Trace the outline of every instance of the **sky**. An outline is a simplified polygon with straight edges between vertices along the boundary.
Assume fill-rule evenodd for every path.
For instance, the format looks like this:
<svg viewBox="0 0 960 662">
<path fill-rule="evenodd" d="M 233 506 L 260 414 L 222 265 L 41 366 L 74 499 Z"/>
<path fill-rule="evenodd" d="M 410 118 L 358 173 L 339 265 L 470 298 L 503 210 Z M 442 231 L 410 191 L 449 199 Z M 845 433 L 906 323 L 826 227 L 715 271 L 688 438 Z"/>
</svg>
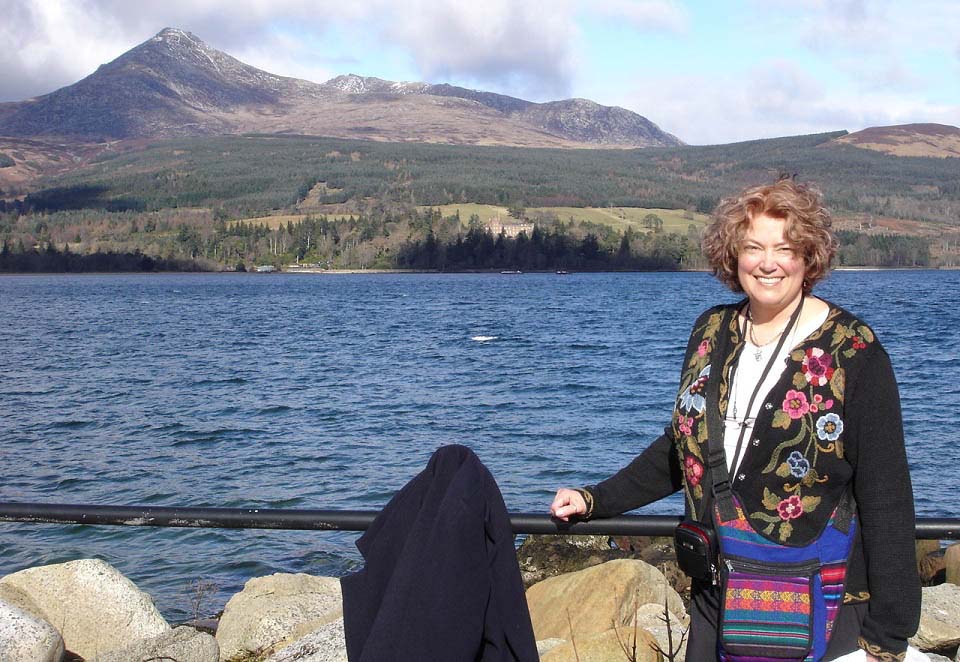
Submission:
<svg viewBox="0 0 960 662">
<path fill-rule="evenodd" d="M 80 79 L 168 26 L 189 30 L 211 46 L 272 73 L 322 82 L 346 72 L 398 81 L 444 82 L 540 102 L 575 97 L 636 111 L 689 144 L 709 144 L 918 122 L 960 125 L 960 0 L 703 0 L 137 0 L 0 0 L 0 101 L 17 101 L 50 92 Z"/>
</svg>

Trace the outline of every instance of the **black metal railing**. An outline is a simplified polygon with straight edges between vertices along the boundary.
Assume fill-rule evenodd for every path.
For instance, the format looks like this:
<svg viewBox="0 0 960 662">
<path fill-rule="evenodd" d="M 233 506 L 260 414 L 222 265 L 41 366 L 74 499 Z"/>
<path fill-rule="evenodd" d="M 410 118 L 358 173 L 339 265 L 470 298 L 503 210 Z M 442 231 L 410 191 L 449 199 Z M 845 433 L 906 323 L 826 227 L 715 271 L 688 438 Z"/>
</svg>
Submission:
<svg viewBox="0 0 960 662">
<path fill-rule="evenodd" d="M 365 531 L 379 511 L 331 510 L 308 510 L 150 506 L 119 506 L 0 502 L 0 522 L 43 523 L 162 527 Z M 681 518 L 677 516 L 626 515 L 586 522 L 564 523 L 542 514 L 514 513 L 509 516 L 514 533 L 533 534 L 620 535 L 670 535 Z M 917 518 L 916 539 L 960 540 L 960 518 Z"/>
</svg>

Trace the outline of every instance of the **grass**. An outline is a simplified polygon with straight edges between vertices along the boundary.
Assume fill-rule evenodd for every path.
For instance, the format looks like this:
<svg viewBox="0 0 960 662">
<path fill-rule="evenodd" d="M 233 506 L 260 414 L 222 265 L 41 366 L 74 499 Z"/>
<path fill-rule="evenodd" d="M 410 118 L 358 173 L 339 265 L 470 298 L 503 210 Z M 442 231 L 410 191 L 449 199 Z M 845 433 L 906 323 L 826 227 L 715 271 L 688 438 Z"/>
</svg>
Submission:
<svg viewBox="0 0 960 662">
<path fill-rule="evenodd" d="M 539 214 L 552 213 L 565 222 L 572 217 L 576 222 L 585 221 L 610 226 L 622 232 L 629 226 L 639 232 L 647 231 L 643 224 L 643 219 L 649 214 L 654 214 L 662 219 L 664 232 L 686 233 L 689 225 L 694 225 L 700 228 L 706 225 L 709 219 L 707 215 L 680 209 L 664 209 L 629 207 L 581 208 L 574 207 L 541 207 L 537 208 L 526 208 L 526 216 L 530 219 L 535 219 Z M 459 213 L 462 224 L 466 225 L 472 215 L 477 215 L 483 223 L 498 217 L 504 222 L 517 221 L 510 218 L 507 207 L 474 203 L 462 203 L 438 206 L 423 206 L 420 210 L 439 209 L 444 218 Z M 306 218 L 308 213 L 260 216 L 241 219 L 244 223 L 264 224 L 272 230 L 291 221 L 296 224 Z M 350 215 L 328 215 L 329 220 L 346 218 Z"/>
<path fill-rule="evenodd" d="M 680 209 L 665 209 L 630 207 L 588 207 L 584 208 L 572 207 L 541 207 L 539 208 L 526 208 L 526 216 L 532 219 L 543 213 L 554 213 L 564 222 L 572 218 L 576 221 L 586 221 L 610 226 L 619 231 L 625 230 L 628 226 L 639 232 L 647 231 L 642 220 L 649 214 L 654 214 L 662 219 L 664 232 L 686 233 L 690 224 L 702 228 L 710 221 L 707 215 Z M 443 216 L 451 216 L 459 212 L 461 220 L 465 224 L 474 213 L 484 222 L 499 217 L 501 221 L 508 222 L 510 218 L 506 207 L 471 203 L 465 203 L 420 208 L 425 209 L 439 209 Z"/>
<path fill-rule="evenodd" d="M 436 206 L 422 206 L 418 208 L 422 211 L 430 209 L 439 209 L 441 213 L 444 217 L 452 216 L 459 213 L 462 224 L 466 224 L 472 215 L 477 215 L 484 223 L 499 216 L 501 220 L 506 221 L 510 219 L 507 207 L 493 205 L 474 203 L 460 203 L 458 204 L 452 204 Z"/>
</svg>

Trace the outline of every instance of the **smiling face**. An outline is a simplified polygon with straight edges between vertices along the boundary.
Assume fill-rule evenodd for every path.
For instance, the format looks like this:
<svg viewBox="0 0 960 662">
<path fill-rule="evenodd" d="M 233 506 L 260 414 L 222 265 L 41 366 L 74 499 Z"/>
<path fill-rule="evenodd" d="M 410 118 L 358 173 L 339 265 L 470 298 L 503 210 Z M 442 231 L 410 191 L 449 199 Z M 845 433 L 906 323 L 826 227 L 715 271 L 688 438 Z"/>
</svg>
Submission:
<svg viewBox="0 0 960 662">
<path fill-rule="evenodd" d="M 741 286 L 748 297 L 754 316 L 765 321 L 792 307 L 801 295 L 806 268 L 794 245 L 784 235 L 786 220 L 762 214 L 752 219 L 738 249 L 738 278 Z"/>
</svg>

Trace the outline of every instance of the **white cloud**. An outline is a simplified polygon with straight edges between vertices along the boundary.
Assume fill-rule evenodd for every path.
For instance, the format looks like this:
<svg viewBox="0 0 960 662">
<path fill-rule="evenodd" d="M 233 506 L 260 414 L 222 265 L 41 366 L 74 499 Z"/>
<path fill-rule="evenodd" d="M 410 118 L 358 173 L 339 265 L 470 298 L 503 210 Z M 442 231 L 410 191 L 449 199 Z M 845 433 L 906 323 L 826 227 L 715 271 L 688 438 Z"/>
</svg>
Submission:
<svg viewBox="0 0 960 662">
<path fill-rule="evenodd" d="M 576 94 L 571 81 L 591 79 L 595 101 L 632 108 L 686 141 L 699 144 L 916 121 L 960 123 L 955 90 L 960 72 L 960 49 L 954 27 L 960 24 L 960 3 L 920 0 L 909 6 L 889 0 L 756 0 L 739 19 L 738 33 L 773 39 L 796 57 L 767 62 L 751 70 L 711 69 L 709 60 L 695 74 L 677 75 L 666 64 L 658 71 L 639 69 L 628 78 L 605 79 L 603 71 L 579 72 L 588 34 L 577 25 L 587 15 L 642 31 L 669 31 L 679 39 L 702 39 L 694 7 L 669 0 L 488 0 L 482 3 L 459 0 L 151 0 L 0 0 L 0 73 L 0 100 L 18 100 L 72 83 L 166 27 L 188 29 L 214 47 L 270 72 L 321 82 L 347 71 L 390 78 L 398 71 L 413 80 L 454 83 L 540 101 Z M 954 66 L 937 69 L 929 66 L 931 58 Z M 380 72 L 377 63 L 396 65 Z M 353 66 L 365 62 L 365 72 Z"/>
<path fill-rule="evenodd" d="M 956 46 L 956 26 L 960 25 L 960 3 L 937 0 L 914 0 L 908 4 L 889 0 L 813 0 L 800 4 L 787 0 L 759 2 L 753 4 L 761 19 L 782 29 L 780 39 L 806 49 L 811 57 L 831 62 L 848 76 L 851 83 L 864 90 L 893 89 L 906 93 L 914 92 L 920 85 L 930 85 L 927 63 L 930 57 L 941 57 Z"/>
<path fill-rule="evenodd" d="M 690 144 L 716 144 L 774 137 L 844 130 L 855 131 L 868 127 L 920 122 L 932 122 L 956 125 L 960 114 L 960 105 L 929 103 L 918 97 L 899 95 L 889 91 L 862 92 L 854 88 L 840 93 L 829 92 L 816 78 L 795 65 L 784 61 L 769 61 L 742 75 L 731 73 L 724 76 L 697 75 L 678 78 L 662 75 L 633 80 L 634 86 L 617 103 L 643 115 Z"/>
<path fill-rule="evenodd" d="M 0 51 L 0 69 L 3 73 L 3 84 L 0 88 L 0 100 L 16 100 L 49 92 L 59 86 L 71 83 L 93 72 L 98 66 L 125 51 L 122 35 L 114 36 L 111 23 L 101 21 L 87 13 L 81 4 L 60 2 L 25 3 L 14 0 L 0 0 L 0 15 L 5 16 L 0 26 L 0 42 L 5 45 Z"/>
<path fill-rule="evenodd" d="M 584 11 L 599 14 L 615 20 L 628 23 L 637 30 L 648 31 L 665 30 L 671 32 L 682 33 L 687 31 L 689 27 L 689 17 L 685 9 L 676 3 L 664 0 L 594 0 L 582 3 Z"/>
<path fill-rule="evenodd" d="M 577 35 L 570 4 L 565 0 L 530 0 L 526 2 L 495 0 L 468 3 L 457 0 L 414 0 L 407 3 L 407 11 L 397 13 L 384 29 L 384 35 L 393 43 L 403 47 L 410 55 L 423 78 L 432 82 L 459 80 L 527 96 L 552 98 L 568 92 L 573 69 L 573 48 Z"/>
<path fill-rule="evenodd" d="M 308 42 L 292 38 L 284 34 L 270 34 L 241 48 L 232 50 L 230 54 L 245 63 L 269 72 L 319 83 L 324 82 L 344 72 L 333 68 L 330 62 L 321 55 L 312 51 Z"/>
<path fill-rule="evenodd" d="M 123 0 L 0 0 L 0 13 L 5 19 L 0 31 L 4 44 L 15 45 L 0 56 L 4 77 L 0 100 L 14 100 L 49 91 L 73 82 L 168 26 L 189 30 L 214 47 L 275 73 L 322 81 L 343 71 L 332 70 L 337 61 L 357 59 L 369 49 L 399 52 L 420 79 L 432 82 L 462 81 L 505 92 L 552 98 L 569 91 L 577 37 L 572 0 L 550 0 L 466 2 L 459 0 L 354 0 L 162 0 L 134 2 Z M 355 34 L 344 46 L 352 51 L 326 61 L 310 46 L 328 37 Z"/>
</svg>

